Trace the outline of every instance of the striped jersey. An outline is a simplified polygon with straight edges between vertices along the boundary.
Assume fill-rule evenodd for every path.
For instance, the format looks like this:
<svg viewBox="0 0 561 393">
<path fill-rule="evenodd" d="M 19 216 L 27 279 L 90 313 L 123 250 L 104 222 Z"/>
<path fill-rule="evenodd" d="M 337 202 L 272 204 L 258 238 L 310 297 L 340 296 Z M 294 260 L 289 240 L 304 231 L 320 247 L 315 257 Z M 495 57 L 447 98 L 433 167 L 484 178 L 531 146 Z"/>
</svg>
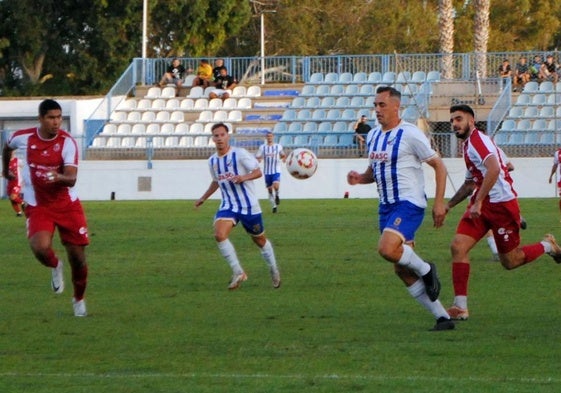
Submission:
<svg viewBox="0 0 561 393">
<path fill-rule="evenodd" d="M 478 130 L 474 129 L 464 143 L 463 148 L 464 159 L 467 169 L 466 176 L 466 180 L 473 180 L 476 186 L 476 190 L 472 196 L 473 201 L 483 181 L 483 179 L 487 171 L 484 164 L 486 159 L 493 155 L 498 159 L 500 167 L 499 177 L 489 192 L 489 201 L 493 203 L 509 201 L 516 198 L 517 195 L 513 187 L 513 180 L 506 166 L 505 157 L 489 136 Z"/>
<path fill-rule="evenodd" d="M 17 131 L 8 139 L 8 146 L 12 149 L 25 149 L 25 165 L 22 172 L 23 191 L 25 202 L 32 206 L 47 205 L 53 208 L 63 208 L 69 203 L 78 199 L 75 187 L 61 187 L 60 185 L 47 182 L 47 173 L 52 171 L 62 173 L 64 166 L 78 166 L 78 150 L 76 142 L 67 131 L 58 130 L 58 134 L 52 139 L 46 140 L 40 137 L 37 127 Z"/>
<path fill-rule="evenodd" d="M 255 156 L 259 159 L 263 158 L 263 173 L 266 175 L 271 175 L 276 174 L 281 172 L 281 166 L 282 158 L 284 154 L 282 145 L 275 143 L 269 145 L 265 143 L 260 146 Z"/>
<path fill-rule="evenodd" d="M 390 204 L 403 201 L 407 201 L 421 208 L 426 208 L 427 202 L 424 187 L 424 175 L 422 167 L 422 163 L 438 155 L 431 147 L 428 139 L 422 131 L 412 124 L 402 121 L 398 126 L 388 131 L 383 131 L 379 125 L 370 131 L 367 138 L 369 164 L 372 169 L 380 200 L 380 204 Z"/>
<path fill-rule="evenodd" d="M 212 179 L 218 183 L 221 193 L 222 201 L 219 210 L 230 210 L 236 213 L 247 215 L 260 214 L 261 210 L 258 199 L 256 195 L 253 181 L 246 181 L 239 184 L 232 183 L 231 178 L 237 175 L 244 175 L 254 170 L 259 168 L 259 164 L 255 157 L 246 150 L 242 148 L 231 146 L 228 152 L 224 155 L 220 156 L 216 152 L 211 156 L 208 161 Z"/>
</svg>

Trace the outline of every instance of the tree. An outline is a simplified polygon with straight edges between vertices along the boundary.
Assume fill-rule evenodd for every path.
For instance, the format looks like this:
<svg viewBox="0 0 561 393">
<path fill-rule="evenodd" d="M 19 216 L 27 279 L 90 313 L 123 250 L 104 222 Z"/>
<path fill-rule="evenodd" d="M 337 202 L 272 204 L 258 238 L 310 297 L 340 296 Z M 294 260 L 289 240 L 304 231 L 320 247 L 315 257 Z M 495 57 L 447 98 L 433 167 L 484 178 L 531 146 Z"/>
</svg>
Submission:
<svg viewBox="0 0 561 393">
<path fill-rule="evenodd" d="M 474 50 L 476 54 L 476 72 L 478 72 L 480 77 L 484 78 L 487 77 L 487 67 L 486 62 L 487 56 L 487 47 L 489 36 L 489 18 L 490 0 L 474 0 L 473 5 L 475 9 L 474 24 Z"/>
<path fill-rule="evenodd" d="M 440 51 L 443 55 L 442 60 L 443 79 L 452 79 L 454 76 L 453 60 L 454 40 L 454 12 L 452 0 L 439 0 L 439 30 L 440 34 L 439 37 Z"/>
</svg>

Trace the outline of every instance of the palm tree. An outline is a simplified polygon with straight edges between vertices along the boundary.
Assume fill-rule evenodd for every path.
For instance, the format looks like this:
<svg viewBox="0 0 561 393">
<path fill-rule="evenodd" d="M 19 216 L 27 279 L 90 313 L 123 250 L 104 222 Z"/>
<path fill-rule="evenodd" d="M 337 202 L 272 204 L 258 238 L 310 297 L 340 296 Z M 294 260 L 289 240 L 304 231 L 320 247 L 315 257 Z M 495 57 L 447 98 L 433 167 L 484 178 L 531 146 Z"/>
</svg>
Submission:
<svg viewBox="0 0 561 393">
<path fill-rule="evenodd" d="M 474 0 L 473 4 L 475 8 L 474 21 L 474 51 L 476 55 L 476 70 L 481 78 L 485 78 L 487 75 L 487 66 L 486 62 L 487 48 L 489 37 L 489 20 L 490 0 Z"/>
<path fill-rule="evenodd" d="M 454 12 L 452 0 L 439 0 L 439 41 L 440 51 L 442 54 L 442 74 L 444 79 L 452 79 L 454 76 L 453 53 L 454 47 Z"/>
</svg>

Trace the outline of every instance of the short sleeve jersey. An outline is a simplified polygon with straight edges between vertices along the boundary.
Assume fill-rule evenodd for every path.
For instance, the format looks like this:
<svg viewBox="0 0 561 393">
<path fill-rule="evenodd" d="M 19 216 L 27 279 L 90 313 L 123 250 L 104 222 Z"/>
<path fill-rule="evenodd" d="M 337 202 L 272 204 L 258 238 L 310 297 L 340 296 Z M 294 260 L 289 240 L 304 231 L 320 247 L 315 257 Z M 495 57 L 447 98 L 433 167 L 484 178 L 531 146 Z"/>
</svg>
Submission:
<svg viewBox="0 0 561 393">
<path fill-rule="evenodd" d="M 220 89 L 222 89 L 226 90 L 227 89 L 238 81 L 233 77 L 229 75 L 224 76 L 220 75 L 219 76 L 215 78 L 216 87 Z"/>
<path fill-rule="evenodd" d="M 486 173 L 485 161 L 492 155 L 496 157 L 499 162 L 500 170 L 498 179 L 489 192 L 489 199 L 491 203 L 506 202 L 516 198 L 517 195 L 513 187 L 513 180 L 510 175 L 506 166 L 505 156 L 501 155 L 497 147 L 489 137 L 475 128 L 464 143 L 463 149 L 464 159 L 467 169 L 466 176 L 466 180 L 472 180 L 476 186 L 476 190 L 473 195 L 472 199 L 476 196 Z"/>
<path fill-rule="evenodd" d="M 259 148 L 256 154 L 256 158 L 263 158 L 264 170 L 264 175 L 271 175 L 276 174 L 281 172 L 281 165 L 282 159 L 280 158 L 284 155 L 283 146 L 277 143 L 273 143 L 272 145 L 262 144 Z"/>
<path fill-rule="evenodd" d="M 172 66 L 174 65 L 169 65 L 167 69 L 167 72 L 172 74 L 174 79 L 181 79 L 183 76 L 185 72 L 185 70 L 184 66 L 180 64 L 176 67 Z"/>
<path fill-rule="evenodd" d="M 66 131 L 59 130 L 57 135 L 52 139 L 47 140 L 40 138 L 37 127 L 17 131 L 8 139 L 8 146 L 12 149 L 26 149 L 26 160 L 22 175 L 24 197 L 27 204 L 34 206 L 46 206 L 56 209 L 62 209 L 69 203 L 78 199 L 75 187 L 63 187 L 46 181 L 47 172 L 55 172 L 62 173 L 64 166 L 78 166 L 78 150 L 76 142 Z"/>
<path fill-rule="evenodd" d="M 424 187 L 424 173 L 422 167 L 422 163 L 438 155 L 431 147 L 428 139 L 422 131 L 412 124 L 402 121 L 396 128 L 383 132 L 380 126 L 373 128 L 367 137 L 369 163 L 372 169 L 380 200 L 380 204 L 390 204 L 403 201 L 407 201 L 421 208 L 426 208 L 427 202 Z"/>
<path fill-rule="evenodd" d="M 247 215 L 258 214 L 262 212 L 255 191 L 254 181 L 247 181 L 237 184 L 230 180 L 237 175 L 244 175 L 260 167 L 256 158 L 245 149 L 236 147 L 230 147 L 229 151 L 224 155 L 220 156 L 216 152 L 210 157 L 208 162 L 212 179 L 218 183 L 221 193 L 222 201 L 218 210 L 230 210 L 236 213 Z"/>
</svg>

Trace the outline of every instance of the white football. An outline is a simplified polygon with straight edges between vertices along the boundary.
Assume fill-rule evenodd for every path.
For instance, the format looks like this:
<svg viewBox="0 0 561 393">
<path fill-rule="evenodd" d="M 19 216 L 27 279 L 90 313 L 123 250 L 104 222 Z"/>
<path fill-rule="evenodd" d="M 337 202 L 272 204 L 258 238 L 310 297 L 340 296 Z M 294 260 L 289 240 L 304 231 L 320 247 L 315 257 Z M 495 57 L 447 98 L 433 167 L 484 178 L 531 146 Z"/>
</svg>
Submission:
<svg viewBox="0 0 561 393">
<path fill-rule="evenodd" d="M 305 179 L 309 178 L 314 175 L 317 169 L 318 164 L 318 160 L 315 154 L 311 150 L 304 148 L 297 148 L 292 151 L 288 156 L 286 160 L 286 167 L 288 171 L 294 178 L 299 179 Z"/>
</svg>

